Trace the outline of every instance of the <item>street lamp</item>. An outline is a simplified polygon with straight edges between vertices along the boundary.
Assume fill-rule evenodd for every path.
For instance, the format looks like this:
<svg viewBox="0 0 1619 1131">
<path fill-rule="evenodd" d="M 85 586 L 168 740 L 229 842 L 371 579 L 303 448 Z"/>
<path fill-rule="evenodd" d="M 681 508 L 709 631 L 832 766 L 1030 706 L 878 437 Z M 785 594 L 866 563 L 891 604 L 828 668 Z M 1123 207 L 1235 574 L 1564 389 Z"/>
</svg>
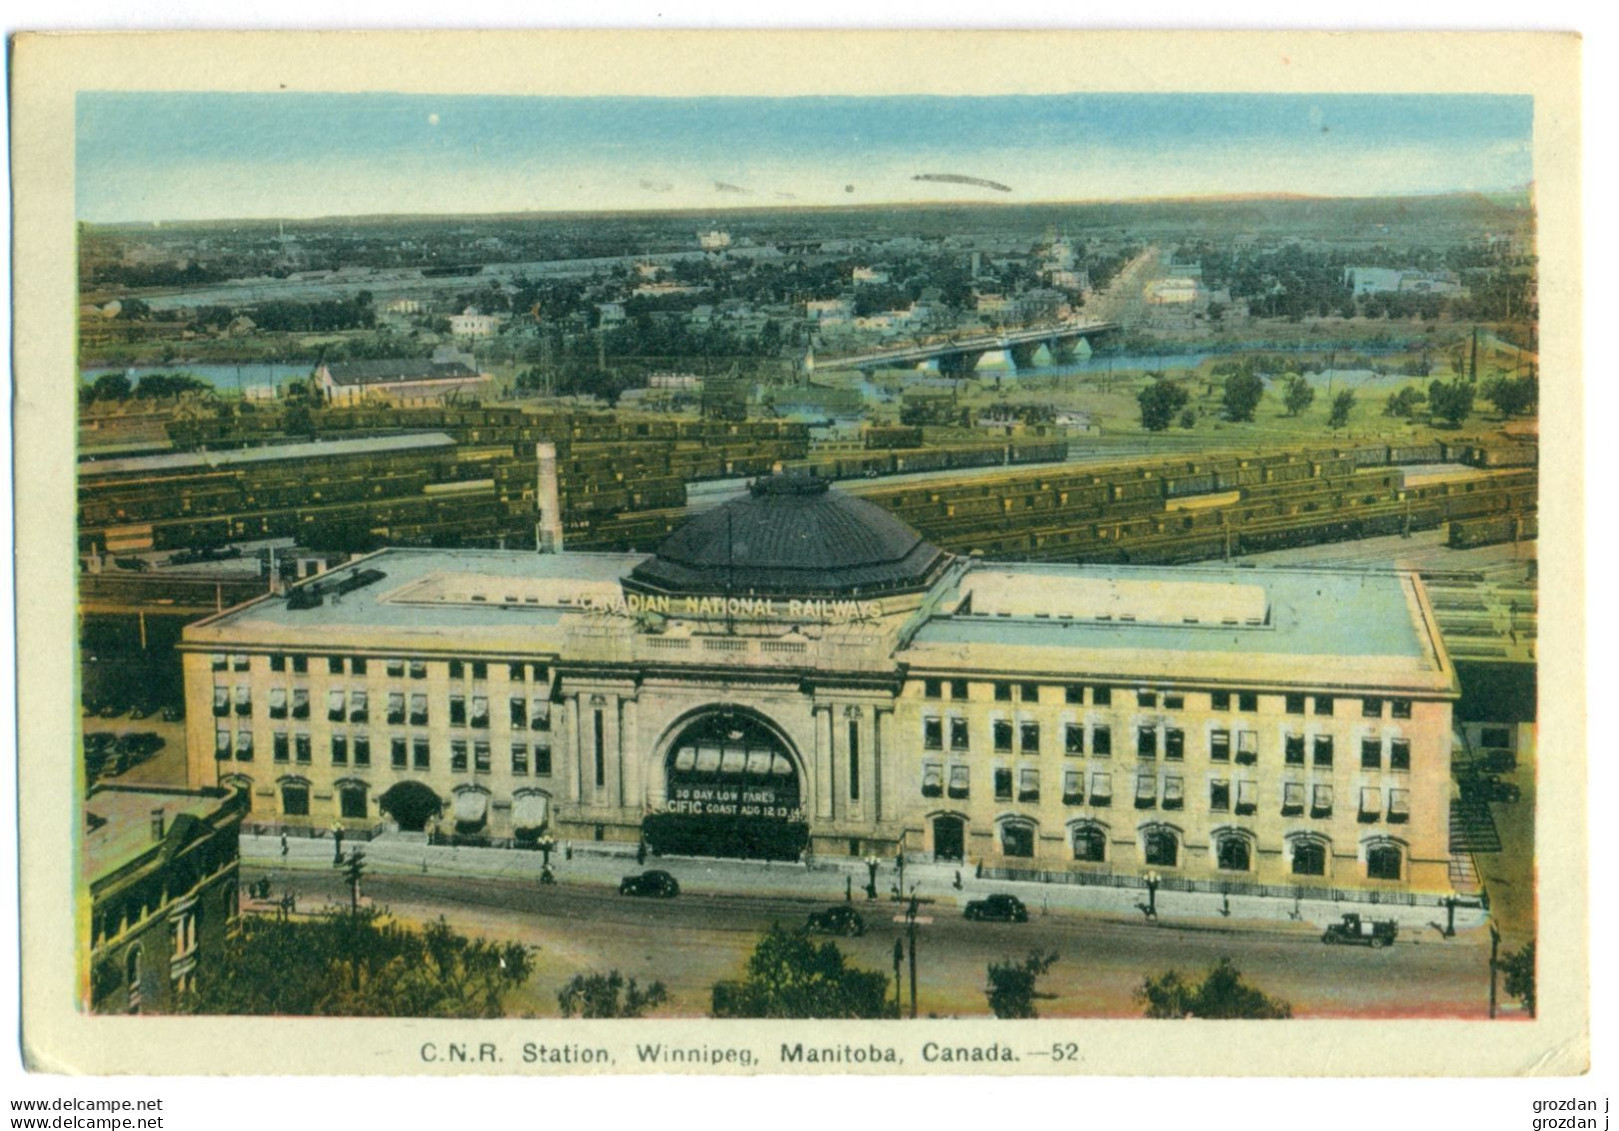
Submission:
<svg viewBox="0 0 1619 1131">
<path fill-rule="evenodd" d="M 913 887 L 905 916 L 907 925 L 910 991 L 910 1017 L 915 1020 L 918 1014 L 917 989 L 917 957 L 916 953 L 918 898 Z"/>
<path fill-rule="evenodd" d="M 1459 894 L 1453 891 L 1443 901 L 1447 911 L 1447 921 L 1443 936 L 1451 939 L 1455 934 L 1455 911 L 1460 898 Z"/>
<path fill-rule="evenodd" d="M 896 898 L 903 898 L 905 891 L 905 883 L 904 879 L 905 869 L 905 857 L 902 850 L 896 854 L 896 864 L 898 871 Z"/>
<path fill-rule="evenodd" d="M 868 883 L 866 887 L 867 900 L 875 900 L 877 896 L 876 879 L 880 863 L 879 858 L 874 854 L 867 857 L 864 862 L 868 870 Z"/>
<path fill-rule="evenodd" d="M 548 834 L 539 838 L 536 843 L 536 847 L 542 854 L 542 867 L 549 867 L 550 856 L 556 847 L 556 840 Z"/>
<path fill-rule="evenodd" d="M 1491 951 L 1489 963 L 1490 972 L 1489 1018 L 1493 1020 L 1497 1015 L 1497 974 L 1499 967 L 1497 957 L 1501 935 L 1495 923 L 1490 922 Z"/>
<path fill-rule="evenodd" d="M 1158 872 L 1149 870 L 1143 877 L 1148 893 L 1148 904 L 1146 910 L 1146 917 L 1150 919 L 1156 919 L 1156 893 L 1162 878 Z"/>
</svg>

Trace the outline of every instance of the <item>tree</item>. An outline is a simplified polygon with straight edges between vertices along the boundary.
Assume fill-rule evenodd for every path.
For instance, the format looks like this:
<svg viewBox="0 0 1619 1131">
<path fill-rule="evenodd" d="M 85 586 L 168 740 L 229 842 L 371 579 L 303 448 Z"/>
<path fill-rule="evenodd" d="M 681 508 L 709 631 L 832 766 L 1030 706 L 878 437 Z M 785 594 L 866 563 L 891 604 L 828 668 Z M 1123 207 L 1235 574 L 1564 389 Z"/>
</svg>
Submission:
<svg viewBox="0 0 1619 1131">
<path fill-rule="evenodd" d="M 282 415 L 282 431 L 289 436 L 313 438 L 317 429 L 314 417 L 308 405 L 303 403 L 288 404 Z"/>
<path fill-rule="evenodd" d="M 1264 386 L 1262 378 L 1252 371 L 1233 375 L 1227 378 L 1223 398 L 1223 406 L 1229 419 L 1233 421 L 1251 421 L 1263 396 Z"/>
<path fill-rule="evenodd" d="M 86 392 L 86 402 L 93 402 L 113 400 L 123 401 L 131 396 L 131 382 L 128 376 L 121 372 L 100 374 Z"/>
<path fill-rule="evenodd" d="M 1168 429 L 1178 413 L 1187 405 L 1188 393 L 1180 384 L 1158 375 L 1152 382 L 1138 393 L 1138 403 L 1140 407 L 1142 427 L 1150 431 L 1163 431 Z"/>
<path fill-rule="evenodd" d="M 1270 996 L 1243 982 L 1240 973 L 1228 957 L 1222 957 L 1199 982 L 1188 982 L 1175 969 L 1145 980 L 1133 995 L 1145 1008 L 1145 1016 L 1154 1019 L 1202 1018 L 1209 1019 L 1283 1019 L 1293 1016 L 1290 1003 Z"/>
<path fill-rule="evenodd" d="M 1531 411 L 1538 405 L 1538 381 L 1533 375 L 1521 378 L 1501 377 L 1486 382 L 1483 388 L 1483 396 L 1494 404 L 1498 412 L 1505 416 Z"/>
<path fill-rule="evenodd" d="M 1408 418 L 1413 416 L 1417 405 L 1427 402 L 1427 395 L 1419 388 L 1412 386 L 1406 386 L 1388 396 L 1384 411 L 1386 416 Z"/>
<path fill-rule="evenodd" d="M 885 973 L 868 971 L 846 965 L 844 956 L 834 943 L 813 940 L 804 929 L 788 930 L 773 924 L 748 959 L 746 978 L 736 982 L 719 982 L 713 987 L 712 1014 L 718 1018 L 883 1019 L 892 1015 L 893 1009 L 887 998 L 888 977 Z"/>
<path fill-rule="evenodd" d="M 180 1000 L 179 1012 L 202 1014 L 501 1018 L 505 994 L 528 980 L 532 961 L 524 945 L 467 939 L 450 928 L 442 918 L 419 931 L 394 923 L 374 908 L 331 912 L 309 921 L 245 918 L 239 936 L 228 941 L 221 960 L 199 966 L 194 989 Z"/>
<path fill-rule="evenodd" d="M 1035 1006 L 1036 998 L 1049 998 L 1055 995 L 1042 994 L 1037 991 L 1038 980 L 1060 957 L 1054 952 L 1043 954 L 1038 951 L 1031 951 L 1027 958 L 1021 961 L 990 962 L 987 968 L 988 985 L 986 995 L 989 1004 L 997 1019 L 1032 1019 L 1038 1016 Z"/>
<path fill-rule="evenodd" d="M 1536 1013 L 1536 942 L 1532 940 L 1515 952 L 1510 952 L 1498 961 L 1498 969 L 1504 974 L 1504 988 L 1506 993 L 1520 1001 L 1533 1018 Z"/>
<path fill-rule="evenodd" d="M 1328 427 L 1334 429 L 1344 427 L 1347 423 L 1356 399 L 1354 393 L 1349 390 L 1342 390 L 1333 400 L 1329 414 Z"/>
<path fill-rule="evenodd" d="M 1474 401 L 1474 386 L 1468 381 L 1458 378 L 1448 383 L 1436 380 L 1430 384 L 1428 395 L 1431 416 L 1456 426 L 1471 413 Z"/>
<path fill-rule="evenodd" d="M 1297 417 L 1309 408 L 1315 397 L 1315 389 L 1304 376 L 1296 374 L 1288 378 L 1284 396 L 1284 404 L 1288 416 Z"/>
<path fill-rule="evenodd" d="M 564 1017 L 572 1018 L 577 1015 L 586 1019 L 621 1018 L 637 1018 L 667 1001 L 667 991 L 663 981 L 654 981 L 643 991 L 633 977 L 627 980 L 615 969 L 605 976 L 598 974 L 576 975 L 558 991 L 557 998 Z"/>
</svg>

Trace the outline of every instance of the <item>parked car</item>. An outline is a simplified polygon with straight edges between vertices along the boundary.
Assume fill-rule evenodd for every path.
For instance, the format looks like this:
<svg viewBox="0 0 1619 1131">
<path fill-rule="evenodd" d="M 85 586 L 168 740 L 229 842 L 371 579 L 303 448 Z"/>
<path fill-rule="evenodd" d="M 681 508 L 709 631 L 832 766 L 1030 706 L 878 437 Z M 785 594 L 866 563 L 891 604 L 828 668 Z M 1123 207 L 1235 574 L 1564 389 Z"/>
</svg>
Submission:
<svg viewBox="0 0 1619 1131">
<path fill-rule="evenodd" d="M 865 933 L 865 925 L 863 919 L 853 908 L 845 905 L 840 905 L 809 914 L 805 927 L 812 932 L 833 934 L 855 937 Z"/>
<path fill-rule="evenodd" d="M 672 898 L 679 894 L 679 885 L 675 878 L 664 870 L 651 870 L 640 874 L 626 876 L 621 880 L 620 893 L 624 895 Z"/>
<path fill-rule="evenodd" d="M 1475 798 L 1488 802 L 1511 803 L 1519 801 L 1521 797 L 1521 790 L 1516 784 L 1502 779 L 1492 774 L 1473 774 L 1461 778 L 1459 783 L 1461 792 L 1466 798 Z"/>
<path fill-rule="evenodd" d="M 115 745 L 116 737 L 107 731 L 89 733 L 83 736 L 83 745 L 86 752 L 105 753 Z"/>
<path fill-rule="evenodd" d="M 1397 923 L 1393 920 L 1376 920 L 1364 919 L 1357 913 L 1345 913 L 1339 923 L 1329 925 L 1322 937 L 1323 943 L 1330 945 L 1338 944 L 1363 945 L 1376 949 L 1392 944 L 1397 936 Z"/>
<path fill-rule="evenodd" d="M 1028 912 L 1022 901 L 1016 897 L 1008 894 L 992 894 L 983 899 L 970 901 L 964 909 L 964 917 L 969 920 L 980 921 L 1027 922 Z"/>
<path fill-rule="evenodd" d="M 162 720 L 172 722 L 184 719 L 184 710 L 182 705 L 178 704 L 170 704 L 163 707 L 161 713 Z"/>
</svg>

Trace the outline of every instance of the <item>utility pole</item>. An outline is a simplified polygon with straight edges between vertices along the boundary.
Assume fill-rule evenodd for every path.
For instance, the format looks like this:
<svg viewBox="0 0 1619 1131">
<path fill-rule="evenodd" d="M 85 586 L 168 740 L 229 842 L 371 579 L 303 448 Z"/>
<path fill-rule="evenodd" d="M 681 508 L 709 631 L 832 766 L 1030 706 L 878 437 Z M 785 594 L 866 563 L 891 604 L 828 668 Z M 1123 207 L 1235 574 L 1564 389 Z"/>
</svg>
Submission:
<svg viewBox="0 0 1619 1131">
<path fill-rule="evenodd" d="M 903 1019 L 903 1001 L 902 964 L 904 960 L 905 948 L 902 939 L 896 938 L 894 943 L 893 958 L 893 963 L 896 991 L 896 1019 Z"/>
<path fill-rule="evenodd" d="M 918 906 L 916 896 L 913 890 L 906 914 L 909 945 L 910 1016 L 914 1020 L 918 1015 L 917 989 L 916 924 Z"/>
<path fill-rule="evenodd" d="M 1491 946 L 1490 969 L 1489 1019 L 1495 1019 L 1497 1015 L 1497 986 L 1498 964 L 1497 958 L 1500 940 L 1500 932 L 1493 921 L 1490 925 Z"/>
</svg>

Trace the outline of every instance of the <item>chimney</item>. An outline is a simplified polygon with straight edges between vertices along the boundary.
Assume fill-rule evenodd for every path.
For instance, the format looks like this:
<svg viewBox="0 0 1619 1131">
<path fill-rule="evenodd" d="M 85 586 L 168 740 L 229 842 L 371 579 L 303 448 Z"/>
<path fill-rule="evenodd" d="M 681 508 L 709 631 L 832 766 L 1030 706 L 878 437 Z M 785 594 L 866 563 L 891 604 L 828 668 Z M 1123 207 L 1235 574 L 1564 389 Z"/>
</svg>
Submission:
<svg viewBox="0 0 1619 1131">
<path fill-rule="evenodd" d="M 159 807 L 151 810 L 151 824 L 152 838 L 154 842 L 161 842 L 165 835 L 165 814 L 163 808 Z"/>
<path fill-rule="evenodd" d="M 538 553 L 560 553 L 563 548 L 563 532 L 561 520 L 557 468 L 557 449 L 554 443 L 541 443 L 537 445 L 538 469 L 538 486 L 537 503 L 539 515 L 536 542 Z"/>
</svg>

